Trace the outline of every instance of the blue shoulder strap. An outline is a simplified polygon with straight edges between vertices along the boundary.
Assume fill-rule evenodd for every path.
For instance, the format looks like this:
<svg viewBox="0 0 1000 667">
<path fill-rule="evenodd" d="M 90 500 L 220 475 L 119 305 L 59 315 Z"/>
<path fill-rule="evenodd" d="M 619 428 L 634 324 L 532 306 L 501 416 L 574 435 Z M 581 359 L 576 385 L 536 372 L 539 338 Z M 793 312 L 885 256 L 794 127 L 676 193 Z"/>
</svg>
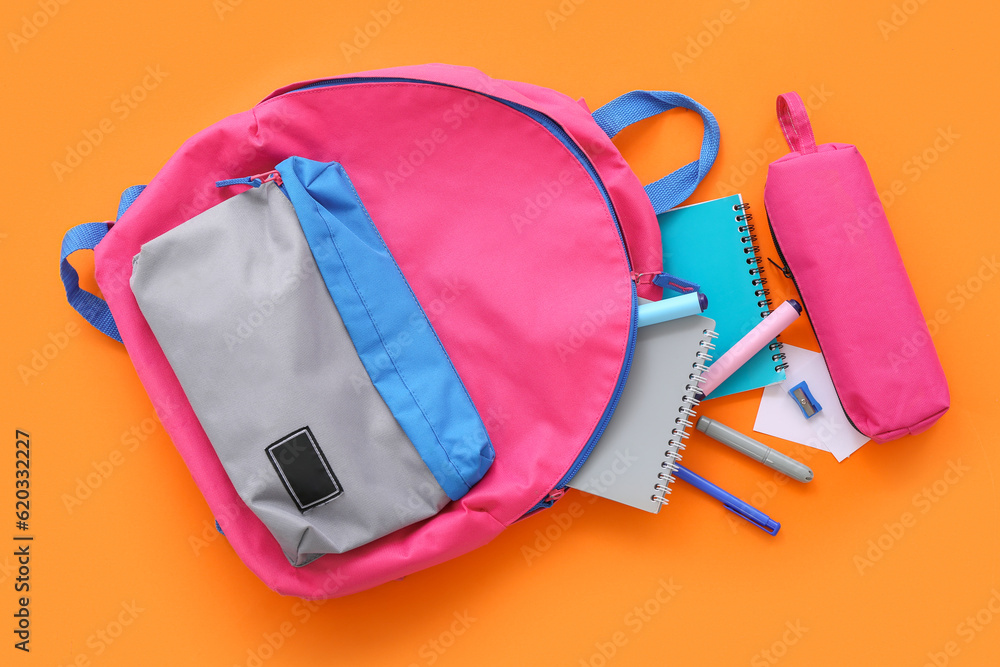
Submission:
<svg viewBox="0 0 1000 667">
<path fill-rule="evenodd" d="M 145 189 L 146 185 L 134 185 L 127 188 L 122 192 L 116 217 L 116 220 L 120 219 L 127 210 L 134 202 L 142 191 Z"/>
<path fill-rule="evenodd" d="M 662 112 L 679 107 L 695 111 L 702 117 L 704 125 L 704 136 L 699 159 L 644 187 L 657 215 L 676 206 L 689 197 L 711 167 L 717 155 L 719 146 L 719 128 L 716 120 L 710 111 L 689 97 L 675 92 L 635 90 L 625 94 L 607 103 L 593 112 L 592 117 L 611 139 L 627 126 Z"/>
<path fill-rule="evenodd" d="M 75 251 L 83 249 L 93 249 L 102 240 L 109 230 L 108 222 L 93 222 L 78 225 L 68 230 L 63 239 L 60 262 L 60 272 L 69 304 L 97 329 L 119 342 L 123 342 L 106 302 L 97 296 L 80 288 L 78 274 L 66 258 Z"/>
<path fill-rule="evenodd" d="M 68 256 L 77 250 L 88 249 L 93 250 L 111 229 L 107 222 L 93 222 L 78 225 L 67 231 L 62 242 L 60 262 L 60 272 L 69 304 L 98 330 L 117 341 L 123 342 L 106 301 L 79 287 L 79 275 L 68 260 Z M 122 194 L 117 217 L 119 218 L 135 200 L 145 186 L 139 185 L 127 188 Z"/>
</svg>

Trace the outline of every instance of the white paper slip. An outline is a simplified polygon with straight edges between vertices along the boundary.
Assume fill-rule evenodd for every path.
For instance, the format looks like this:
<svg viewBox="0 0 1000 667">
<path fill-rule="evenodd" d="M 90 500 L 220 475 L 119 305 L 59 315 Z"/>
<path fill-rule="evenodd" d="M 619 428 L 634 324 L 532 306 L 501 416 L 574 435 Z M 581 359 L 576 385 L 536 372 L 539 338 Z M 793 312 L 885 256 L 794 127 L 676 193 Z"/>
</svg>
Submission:
<svg viewBox="0 0 1000 667">
<path fill-rule="evenodd" d="M 765 388 L 754 426 L 755 431 L 831 452 L 838 461 L 843 461 L 870 439 L 850 424 L 838 398 L 822 354 L 785 344 L 783 348 L 789 362 L 786 379 L 778 384 Z M 787 391 L 802 381 L 806 382 L 811 393 L 823 409 L 807 420 L 799 407 Z"/>
<path fill-rule="evenodd" d="M 773 418 L 769 419 L 767 423 L 782 424 L 787 421 L 792 422 L 801 427 L 802 438 L 812 437 L 806 434 L 806 424 L 798 424 L 798 420 L 794 419 L 797 414 L 801 420 L 805 421 L 798 407 L 787 393 L 788 389 L 793 387 L 804 379 L 803 371 L 814 361 L 822 357 L 821 353 L 790 345 L 786 343 L 781 350 L 785 353 L 789 368 L 786 372 L 786 378 L 781 383 L 771 386 L 771 394 L 777 397 L 785 396 L 789 403 L 785 406 L 783 401 L 775 401 Z M 754 429 L 758 431 L 774 435 L 771 431 L 758 428 L 761 421 L 761 414 L 765 405 L 762 399 Z M 813 440 L 809 446 L 826 451 L 830 451 L 823 440 Z M 808 444 L 801 439 L 778 435 L 780 437 L 802 444 Z M 825 407 L 824 403 L 820 400 L 820 405 Z"/>
</svg>

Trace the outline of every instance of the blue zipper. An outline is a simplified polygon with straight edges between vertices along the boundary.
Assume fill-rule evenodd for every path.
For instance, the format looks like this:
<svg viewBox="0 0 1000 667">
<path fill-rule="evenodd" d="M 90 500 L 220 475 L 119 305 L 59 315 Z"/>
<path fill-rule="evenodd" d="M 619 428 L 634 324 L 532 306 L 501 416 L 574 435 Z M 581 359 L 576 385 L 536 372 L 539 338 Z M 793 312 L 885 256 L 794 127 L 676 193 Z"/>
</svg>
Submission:
<svg viewBox="0 0 1000 667">
<path fill-rule="evenodd" d="M 523 515 L 522 519 L 538 511 L 552 506 L 563 494 L 569 482 L 577 473 L 589 457 L 605 430 L 617 406 L 624 389 L 633 359 L 637 333 L 637 311 L 638 303 L 635 283 L 632 282 L 630 328 L 628 350 L 618 382 L 611 400 L 589 441 L 574 462 L 570 469 L 556 485 L 551 492 Z"/>
<path fill-rule="evenodd" d="M 310 89 L 362 83 L 388 83 L 397 82 L 426 84 L 458 89 L 484 96 L 521 112 L 536 121 L 556 137 L 581 163 L 597 186 L 614 221 L 625 253 L 630 275 L 632 270 L 628 247 L 616 212 L 606 189 L 589 158 L 570 136 L 555 120 L 543 113 L 529 107 L 478 91 L 453 85 L 433 81 L 399 77 L 348 77 L 316 82 L 280 94 L 284 95 Z M 592 435 L 568 471 L 545 497 L 525 513 L 521 519 L 553 505 L 564 493 L 568 483 L 584 464 L 604 432 L 617 406 L 626 383 L 633 359 L 637 330 L 637 311 L 638 305 L 636 287 L 633 279 L 631 287 L 630 329 L 627 353 L 613 395 Z"/>
<path fill-rule="evenodd" d="M 581 163 L 597 186 L 614 220 L 622 244 L 626 252 L 626 259 L 631 273 L 632 267 L 627 244 L 616 212 L 606 189 L 589 158 L 569 135 L 555 120 L 543 113 L 524 105 L 468 88 L 433 81 L 398 77 L 348 77 L 316 82 L 281 94 L 280 96 L 311 89 L 363 83 L 392 83 L 396 82 L 434 85 L 461 90 L 481 95 L 519 111 L 536 121 L 556 137 Z"/>
</svg>

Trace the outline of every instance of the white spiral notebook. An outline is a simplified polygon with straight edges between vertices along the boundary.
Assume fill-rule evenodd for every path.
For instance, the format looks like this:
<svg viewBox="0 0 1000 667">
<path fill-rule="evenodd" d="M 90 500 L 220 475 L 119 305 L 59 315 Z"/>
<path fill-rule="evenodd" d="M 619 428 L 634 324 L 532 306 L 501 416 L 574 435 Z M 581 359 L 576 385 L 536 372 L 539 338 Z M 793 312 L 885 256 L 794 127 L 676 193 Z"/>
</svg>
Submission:
<svg viewBox="0 0 1000 667">
<path fill-rule="evenodd" d="M 697 400 L 693 397 L 706 363 L 711 360 L 712 340 L 716 337 L 713 319 L 694 315 L 640 328 L 629 375 L 618 405 L 604 433 L 588 459 L 569 483 L 570 487 L 655 513 L 667 502 L 674 466 L 678 463 Z"/>
</svg>

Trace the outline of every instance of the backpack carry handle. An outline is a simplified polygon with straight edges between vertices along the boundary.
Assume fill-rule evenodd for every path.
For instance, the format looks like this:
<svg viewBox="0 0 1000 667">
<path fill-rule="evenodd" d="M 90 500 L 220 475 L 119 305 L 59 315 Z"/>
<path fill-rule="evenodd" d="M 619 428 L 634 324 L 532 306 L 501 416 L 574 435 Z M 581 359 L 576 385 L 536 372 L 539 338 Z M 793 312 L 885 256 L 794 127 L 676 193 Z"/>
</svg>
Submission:
<svg viewBox="0 0 1000 667">
<path fill-rule="evenodd" d="M 686 95 L 674 92 L 636 90 L 622 95 L 595 110 L 591 115 L 604 132 L 611 138 L 628 126 L 662 112 L 678 107 L 696 111 L 703 119 L 704 135 L 699 158 L 662 178 L 644 187 L 656 213 L 660 214 L 680 204 L 691 195 L 713 164 L 718 152 L 720 138 L 718 123 L 709 110 Z"/>
</svg>

